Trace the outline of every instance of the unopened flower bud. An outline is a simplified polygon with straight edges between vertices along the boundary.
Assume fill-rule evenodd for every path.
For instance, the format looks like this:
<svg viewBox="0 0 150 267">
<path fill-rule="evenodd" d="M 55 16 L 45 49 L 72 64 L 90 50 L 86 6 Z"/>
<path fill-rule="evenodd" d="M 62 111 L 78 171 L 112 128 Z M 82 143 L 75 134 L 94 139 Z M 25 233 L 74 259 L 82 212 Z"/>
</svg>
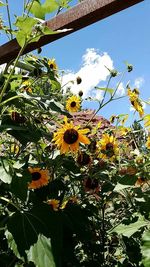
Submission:
<svg viewBox="0 0 150 267">
<path fill-rule="evenodd" d="M 76 79 L 77 84 L 81 84 L 82 80 L 81 77 L 78 76 Z"/>
<path fill-rule="evenodd" d="M 110 72 L 112 77 L 116 77 L 118 73 L 117 70 L 113 69 L 115 70 L 111 70 L 111 72 Z"/>
<path fill-rule="evenodd" d="M 83 91 L 80 90 L 78 93 L 78 94 L 81 98 L 83 95 Z"/>
<path fill-rule="evenodd" d="M 127 68 L 128 72 L 131 72 L 133 69 L 133 65 L 129 64 L 128 64 Z"/>
</svg>

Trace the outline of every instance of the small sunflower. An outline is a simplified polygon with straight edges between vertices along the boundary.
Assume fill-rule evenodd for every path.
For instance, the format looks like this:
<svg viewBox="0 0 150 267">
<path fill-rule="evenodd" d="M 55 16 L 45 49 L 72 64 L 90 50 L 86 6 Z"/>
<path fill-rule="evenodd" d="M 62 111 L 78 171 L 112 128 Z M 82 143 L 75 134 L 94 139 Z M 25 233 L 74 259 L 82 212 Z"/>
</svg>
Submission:
<svg viewBox="0 0 150 267">
<path fill-rule="evenodd" d="M 148 136 L 146 144 L 145 144 L 148 149 L 150 149 L 150 136 Z"/>
<path fill-rule="evenodd" d="M 38 167 L 32 168 L 33 167 L 29 167 L 28 169 L 32 176 L 32 180 L 30 184 L 28 186 L 29 189 L 35 189 L 39 188 L 48 184 L 50 176 L 49 178 L 49 171 L 46 169 L 42 169 Z"/>
<path fill-rule="evenodd" d="M 118 145 L 116 139 L 113 135 L 109 135 L 108 133 L 104 133 L 102 136 L 102 138 L 98 143 L 98 144 L 100 147 L 100 158 L 104 159 L 108 159 L 113 160 L 113 159 L 118 153 Z"/>
<path fill-rule="evenodd" d="M 54 58 L 53 59 L 49 59 L 48 62 L 49 67 L 53 70 L 57 70 L 58 68 L 58 67 Z"/>
<path fill-rule="evenodd" d="M 54 132 L 54 136 L 53 140 L 57 146 L 61 153 L 76 152 L 78 152 L 79 148 L 79 143 L 88 144 L 90 144 L 90 140 L 85 136 L 89 131 L 89 129 L 80 129 L 80 126 L 74 126 L 74 124 L 72 122 L 68 123 L 67 121 L 67 117 L 64 118 L 64 122 L 63 126 L 61 123 L 61 127 L 55 134 Z"/>
<path fill-rule="evenodd" d="M 80 108 L 81 100 L 80 102 L 80 97 L 78 97 L 74 95 L 72 96 L 71 97 L 67 99 L 66 104 L 66 110 L 68 110 L 70 112 L 77 112 Z"/>
<path fill-rule="evenodd" d="M 46 202 L 50 205 L 51 205 L 54 211 L 58 211 L 60 205 L 60 201 L 55 199 L 51 199 Z"/>
</svg>

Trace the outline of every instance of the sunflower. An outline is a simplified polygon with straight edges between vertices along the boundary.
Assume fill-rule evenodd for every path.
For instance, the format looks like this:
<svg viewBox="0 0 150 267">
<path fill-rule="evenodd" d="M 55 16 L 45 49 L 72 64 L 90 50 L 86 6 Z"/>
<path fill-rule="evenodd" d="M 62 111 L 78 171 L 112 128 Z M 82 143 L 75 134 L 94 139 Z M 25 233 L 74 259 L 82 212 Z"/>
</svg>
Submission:
<svg viewBox="0 0 150 267">
<path fill-rule="evenodd" d="M 68 110 L 70 112 L 76 112 L 80 109 L 80 105 L 81 101 L 80 102 L 80 97 L 78 97 L 74 95 L 72 96 L 71 97 L 67 99 L 66 104 L 66 110 Z"/>
<path fill-rule="evenodd" d="M 53 140 L 57 146 L 61 153 L 76 152 L 79 150 L 79 143 L 88 144 L 90 144 L 90 140 L 85 136 L 89 131 L 89 129 L 80 129 L 80 126 L 74 126 L 72 122 L 68 123 L 67 121 L 67 117 L 64 118 L 64 122 L 63 126 L 61 123 L 61 127 L 55 134 L 54 132 L 54 136 Z"/>
<path fill-rule="evenodd" d="M 102 138 L 98 143 L 98 144 L 100 147 L 100 158 L 104 159 L 108 159 L 113 160 L 116 154 L 117 156 L 118 152 L 118 145 L 116 139 L 113 135 L 109 135 L 108 133 L 104 133 L 102 136 Z"/>
<path fill-rule="evenodd" d="M 139 114 L 141 118 L 144 114 L 144 112 L 142 104 L 140 99 L 139 98 L 139 91 L 136 89 L 133 90 L 133 91 L 129 88 L 128 87 L 127 94 L 129 97 L 131 104 L 138 113 L 139 113 Z"/>
<path fill-rule="evenodd" d="M 129 97 L 131 102 L 137 100 L 139 96 L 139 92 L 138 92 L 134 90 L 132 91 L 129 87 L 127 90 L 127 94 Z"/>
<path fill-rule="evenodd" d="M 148 149 L 150 149 L 150 136 L 148 136 L 146 144 L 145 144 Z"/>
<path fill-rule="evenodd" d="M 55 199 L 51 199 L 46 202 L 50 205 L 52 206 L 50 207 L 52 207 L 54 211 L 58 211 L 60 205 L 60 201 Z"/>
<path fill-rule="evenodd" d="M 29 167 L 28 169 L 32 176 L 32 180 L 30 184 L 28 186 L 29 189 L 35 189 L 39 188 L 48 184 L 50 176 L 49 178 L 49 171 L 46 169 L 42 169 L 38 167 L 32 168 L 33 167 Z"/>
<path fill-rule="evenodd" d="M 57 70 L 58 68 L 58 67 L 54 58 L 53 59 L 49 59 L 48 62 L 49 67 L 53 70 Z"/>
<path fill-rule="evenodd" d="M 136 111 L 139 113 L 139 114 L 141 118 L 144 114 L 144 112 L 142 104 L 140 100 L 138 99 L 132 102 L 131 103 Z"/>
</svg>

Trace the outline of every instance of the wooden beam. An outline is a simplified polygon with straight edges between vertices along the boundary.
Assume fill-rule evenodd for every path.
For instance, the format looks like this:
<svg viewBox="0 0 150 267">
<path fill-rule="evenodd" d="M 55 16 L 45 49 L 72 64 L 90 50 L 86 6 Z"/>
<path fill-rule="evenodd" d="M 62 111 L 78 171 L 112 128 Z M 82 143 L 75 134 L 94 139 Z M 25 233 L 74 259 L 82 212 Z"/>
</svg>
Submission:
<svg viewBox="0 0 150 267">
<path fill-rule="evenodd" d="M 38 42 L 35 42 L 28 45 L 23 53 L 25 54 L 45 45 L 56 40 L 76 31 L 94 23 L 129 7 L 136 4 L 141 2 L 145 0 L 85 0 L 80 3 L 66 11 L 67 12 L 62 13 L 48 21 L 44 22 L 48 27 L 53 30 L 67 29 L 72 29 L 72 30 L 52 35 L 48 35 L 42 36 Z M 15 38 L 0 47 L 0 64 L 7 63 L 11 60 L 15 59 L 20 49 L 20 47 Z"/>
</svg>

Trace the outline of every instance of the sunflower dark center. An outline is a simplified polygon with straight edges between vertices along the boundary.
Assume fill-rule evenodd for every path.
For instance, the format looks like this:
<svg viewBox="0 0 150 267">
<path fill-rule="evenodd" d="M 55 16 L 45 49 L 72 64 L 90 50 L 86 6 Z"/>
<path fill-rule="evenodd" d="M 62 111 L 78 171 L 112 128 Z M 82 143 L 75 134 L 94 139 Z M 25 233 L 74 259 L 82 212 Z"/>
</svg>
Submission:
<svg viewBox="0 0 150 267">
<path fill-rule="evenodd" d="M 38 172 L 33 172 L 32 175 L 32 180 L 35 181 L 39 180 L 41 178 L 41 174 Z"/>
<path fill-rule="evenodd" d="M 75 107 L 76 106 L 76 102 L 74 101 L 71 102 L 71 107 Z"/>
<path fill-rule="evenodd" d="M 113 148 L 113 144 L 111 143 L 107 143 L 106 146 L 106 150 L 112 150 Z"/>
<path fill-rule="evenodd" d="M 106 154 L 108 157 L 112 157 L 114 154 L 114 147 L 112 143 L 108 143 L 107 145 L 106 143 Z"/>
<path fill-rule="evenodd" d="M 50 64 L 50 68 L 53 69 L 54 67 L 54 65 L 52 64 Z"/>
<path fill-rule="evenodd" d="M 78 139 L 78 132 L 74 129 L 69 129 L 65 131 L 64 136 L 63 138 L 66 143 L 69 144 L 74 144 Z"/>
</svg>

